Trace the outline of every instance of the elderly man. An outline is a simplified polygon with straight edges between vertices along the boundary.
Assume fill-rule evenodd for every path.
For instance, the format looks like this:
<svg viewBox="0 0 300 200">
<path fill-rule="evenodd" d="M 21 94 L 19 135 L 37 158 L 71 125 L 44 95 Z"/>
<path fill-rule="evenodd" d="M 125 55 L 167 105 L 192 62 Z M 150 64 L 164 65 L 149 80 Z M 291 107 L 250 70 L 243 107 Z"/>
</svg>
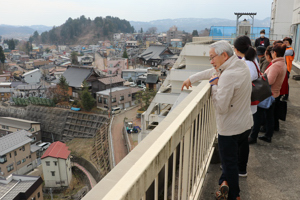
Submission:
<svg viewBox="0 0 300 200">
<path fill-rule="evenodd" d="M 182 89 L 192 87 L 191 84 L 201 80 L 209 80 L 212 87 L 212 101 L 216 112 L 216 116 L 218 135 L 218 142 L 222 165 L 222 174 L 219 180 L 220 187 L 216 194 L 216 199 L 227 199 L 238 200 L 240 199 L 239 194 L 239 170 L 246 170 L 249 152 L 248 138 L 253 122 L 250 106 L 251 102 L 251 79 L 248 66 L 234 54 L 231 46 L 225 41 L 219 41 L 211 44 L 209 54 L 211 63 L 214 67 L 214 68 L 199 72 L 189 77 L 182 85 Z"/>
</svg>

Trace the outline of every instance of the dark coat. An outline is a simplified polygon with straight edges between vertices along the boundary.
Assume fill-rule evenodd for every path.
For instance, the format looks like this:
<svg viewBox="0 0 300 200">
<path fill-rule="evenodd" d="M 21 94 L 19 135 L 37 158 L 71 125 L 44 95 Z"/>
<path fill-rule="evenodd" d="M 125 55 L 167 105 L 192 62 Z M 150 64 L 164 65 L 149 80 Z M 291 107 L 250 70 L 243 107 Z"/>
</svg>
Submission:
<svg viewBox="0 0 300 200">
<path fill-rule="evenodd" d="M 260 37 L 256 39 L 255 42 L 255 47 L 261 46 L 268 47 L 270 44 L 269 39 L 265 37 L 263 38 Z M 261 45 L 260 42 L 261 41 L 263 40 L 264 41 L 264 45 Z"/>
</svg>

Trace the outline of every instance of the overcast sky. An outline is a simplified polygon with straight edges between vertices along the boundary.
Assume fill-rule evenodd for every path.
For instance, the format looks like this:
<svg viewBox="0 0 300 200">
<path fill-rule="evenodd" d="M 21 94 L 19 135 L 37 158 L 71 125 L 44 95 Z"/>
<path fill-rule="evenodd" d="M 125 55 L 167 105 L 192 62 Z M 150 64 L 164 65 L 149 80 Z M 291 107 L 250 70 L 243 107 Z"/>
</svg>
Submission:
<svg viewBox="0 0 300 200">
<path fill-rule="evenodd" d="M 1 9 L 0 24 L 17 25 L 37 25 L 58 26 L 62 24 L 70 17 L 74 19 L 84 15 L 93 19 L 98 16 L 104 17 L 108 15 L 131 21 L 144 21 L 146 22 L 161 19 L 194 18 L 216 18 L 237 19 L 233 12 L 257 12 L 255 19 L 265 19 L 266 17 L 270 17 L 272 0 L 171 0 L 152 0 L 148 1 L 138 0 L 55 0 L 3 0 L 1 3 Z"/>
</svg>

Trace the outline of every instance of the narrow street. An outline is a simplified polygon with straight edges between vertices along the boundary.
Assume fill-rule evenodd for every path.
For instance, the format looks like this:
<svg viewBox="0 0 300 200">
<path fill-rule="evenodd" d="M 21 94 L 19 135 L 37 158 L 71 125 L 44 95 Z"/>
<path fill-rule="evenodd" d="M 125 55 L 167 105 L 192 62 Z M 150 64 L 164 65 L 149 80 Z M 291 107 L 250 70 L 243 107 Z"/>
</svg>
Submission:
<svg viewBox="0 0 300 200">
<path fill-rule="evenodd" d="M 121 110 L 123 111 L 119 114 L 115 115 L 112 125 L 112 137 L 114 150 L 115 160 L 116 166 L 128 153 L 127 149 L 125 145 L 125 140 L 123 136 L 123 124 L 124 118 L 126 118 L 133 121 L 134 125 L 136 125 L 140 126 L 140 119 L 136 119 L 136 115 L 138 108 L 139 107 L 135 107 L 133 108 L 129 108 L 129 110 Z"/>
</svg>

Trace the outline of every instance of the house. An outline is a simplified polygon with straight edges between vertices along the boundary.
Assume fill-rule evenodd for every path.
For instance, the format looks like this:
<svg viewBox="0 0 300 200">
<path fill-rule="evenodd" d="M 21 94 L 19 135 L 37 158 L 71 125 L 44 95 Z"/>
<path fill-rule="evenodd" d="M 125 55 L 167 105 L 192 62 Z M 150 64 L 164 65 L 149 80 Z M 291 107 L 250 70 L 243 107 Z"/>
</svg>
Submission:
<svg viewBox="0 0 300 200">
<path fill-rule="evenodd" d="M 115 68 L 128 69 L 128 59 L 126 58 L 107 58 L 107 67 L 110 68 Z"/>
<path fill-rule="evenodd" d="M 147 79 L 145 81 L 147 89 L 148 88 L 152 90 L 158 90 L 159 88 L 158 89 L 157 85 L 159 81 L 160 83 L 159 76 L 158 74 L 147 74 Z"/>
<path fill-rule="evenodd" d="M 111 84 L 111 88 L 123 86 L 125 81 L 125 80 L 120 77 L 122 76 L 113 76 L 111 77 L 99 78 L 98 81 L 93 81 L 92 84 L 92 92 L 95 93 L 99 91 L 101 91 L 109 89 Z"/>
<path fill-rule="evenodd" d="M 71 165 L 70 156 L 70 152 L 65 144 L 61 142 L 57 141 L 57 142 L 52 143 L 49 147 L 45 152 L 41 158 L 42 160 L 43 173 L 44 177 L 45 187 L 62 187 L 67 186 L 70 184 L 72 177 Z"/>
<path fill-rule="evenodd" d="M 129 48 L 137 48 L 138 46 L 138 42 L 136 41 L 126 41 L 126 46 L 127 50 Z"/>
<path fill-rule="evenodd" d="M 92 82 L 94 81 L 98 82 L 98 78 L 100 78 L 100 74 L 99 76 L 95 71 L 93 67 L 85 66 L 68 66 L 67 70 L 63 73 L 63 75 L 71 88 L 72 88 L 72 96 L 76 98 L 79 98 L 79 91 L 81 91 L 83 87 L 83 82 L 86 81 L 90 87 L 91 85 L 92 87 Z"/>
<path fill-rule="evenodd" d="M 34 64 L 34 68 L 38 68 L 42 66 L 50 64 L 49 63 L 49 61 L 41 59 L 36 59 L 38 60 L 34 60 L 33 63 Z"/>
<path fill-rule="evenodd" d="M 31 134 L 31 136 L 28 136 L 32 139 L 32 143 L 35 143 L 41 141 L 42 137 L 41 136 L 41 129 L 40 122 L 31 121 L 17 118 L 9 117 L 0 117 L 0 137 L 4 136 L 8 134 L 16 132 L 20 130 L 24 130 Z"/>
<path fill-rule="evenodd" d="M 87 55 L 83 56 L 78 56 L 78 62 L 82 65 L 92 65 L 92 64 L 94 60 L 93 56 Z"/>
<path fill-rule="evenodd" d="M 23 77 L 25 82 L 31 84 L 41 83 L 40 82 L 40 80 L 42 76 L 41 71 L 39 69 L 35 69 L 35 70 L 30 71 L 23 74 L 22 77 Z"/>
<path fill-rule="evenodd" d="M 0 195 L 1 199 L 6 200 L 43 200 L 43 190 L 42 192 L 43 181 L 41 177 L 39 176 L 29 176 L 12 174 L 5 178 L 0 178 Z"/>
<path fill-rule="evenodd" d="M 136 82 L 139 76 L 144 74 L 147 73 L 147 69 L 126 69 L 128 70 L 124 70 L 122 71 L 122 75 L 121 77 L 126 80 L 130 79 L 131 78 L 133 82 Z"/>
<path fill-rule="evenodd" d="M 182 48 L 182 39 L 171 39 L 171 46 L 173 47 Z"/>
<path fill-rule="evenodd" d="M 25 69 L 29 70 L 34 69 L 34 65 L 33 61 L 28 61 L 30 62 L 25 62 L 24 65 Z"/>
<path fill-rule="evenodd" d="M 14 91 L 14 90 L 15 89 L 6 87 L 1 87 L 0 90 L 0 100 L 2 101 L 6 101 L 10 99 L 11 95 Z"/>
<path fill-rule="evenodd" d="M 120 107 L 121 109 L 129 107 L 135 105 L 135 100 L 134 95 L 139 91 L 143 89 L 139 88 L 135 88 L 123 86 L 121 87 L 116 87 L 102 91 L 97 92 L 96 95 L 97 103 L 97 107 L 101 109 L 107 109 L 111 107 Z M 111 96 L 111 104 L 109 103 L 110 101 L 110 94 Z"/>
<path fill-rule="evenodd" d="M 37 167 L 39 161 L 37 158 L 37 153 L 41 148 L 35 144 L 31 144 L 33 139 L 31 138 L 32 134 L 24 130 L 19 130 L 19 131 L 6 135 L 0 138 L 0 164 L 1 174 L 4 178 L 12 174 L 20 174 L 22 175 L 27 173 Z"/>
<path fill-rule="evenodd" d="M 153 45 L 148 48 L 141 54 L 138 57 L 140 61 L 140 64 L 143 64 L 150 67 L 153 66 L 157 66 L 166 59 L 174 55 L 169 49 L 170 48 L 160 45 Z"/>
<path fill-rule="evenodd" d="M 6 73 L 4 74 L 0 74 L 0 78 L 4 77 L 5 78 L 5 82 L 6 81 L 10 80 L 11 76 L 11 74 L 10 73 Z"/>
<path fill-rule="evenodd" d="M 21 55 L 20 58 L 20 60 L 22 63 L 30 61 L 29 60 L 29 56 L 27 55 Z"/>
</svg>

